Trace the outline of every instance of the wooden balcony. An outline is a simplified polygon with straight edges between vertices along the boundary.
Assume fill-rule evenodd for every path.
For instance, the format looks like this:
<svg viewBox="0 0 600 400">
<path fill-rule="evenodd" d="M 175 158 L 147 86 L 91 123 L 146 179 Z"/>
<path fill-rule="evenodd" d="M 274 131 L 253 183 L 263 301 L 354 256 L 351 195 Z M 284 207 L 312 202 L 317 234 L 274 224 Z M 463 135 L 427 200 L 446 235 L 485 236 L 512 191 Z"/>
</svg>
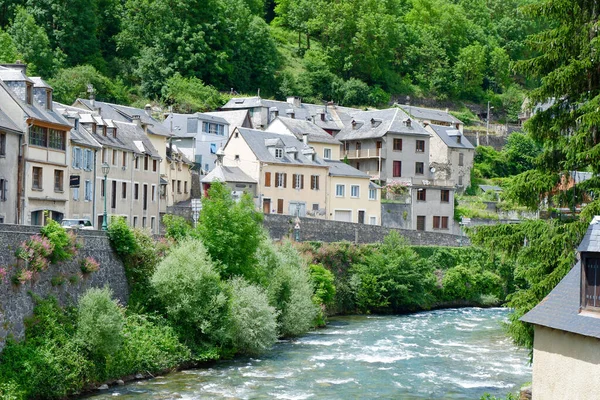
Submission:
<svg viewBox="0 0 600 400">
<path fill-rule="evenodd" d="M 384 159 L 384 154 L 383 149 L 379 148 L 374 149 L 369 149 L 347 150 L 343 151 L 342 157 L 347 157 L 349 160 L 355 159 L 367 159 L 380 158 L 380 156 Z"/>
</svg>

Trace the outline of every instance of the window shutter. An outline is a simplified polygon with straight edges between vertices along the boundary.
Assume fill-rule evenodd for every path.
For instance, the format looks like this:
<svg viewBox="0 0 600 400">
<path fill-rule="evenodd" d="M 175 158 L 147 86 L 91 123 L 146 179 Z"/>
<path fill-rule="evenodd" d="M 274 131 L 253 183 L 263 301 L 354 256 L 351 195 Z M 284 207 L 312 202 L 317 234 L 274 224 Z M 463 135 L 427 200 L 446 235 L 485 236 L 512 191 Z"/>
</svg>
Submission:
<svg viewBox="0 0 600 400">
<path fill-rule="evenodd" d="M 297 188 L 297 174 L 293 174 L 292 184 L 292 188 L 295 189 Z"/>
<path fill-rule="evenodd" d="M 300 175 L 300 189 L 304 189 L 304 175 Z"/>
<path fill-rule="evenodd" d="M 280 175 L 279 173 L 275 173 L 275 187 L 280 187 L 280 179 L 279 175 Z"/>
<path fill-rule="evenodd" d="M 265 172 L 265 187 L 270 187 L 271 185 L 271 173 L 269 172 Z"/>
<path fill-rule="evenodd" d="M 72 150 L 72 167 L 75 168 L 76 168 L 76 150 L 75 146 Z"/>
<path fill-rule="evenodd" d="M 287 186 L 287 173 L 283 173 L 283 187 L 286 188 Z"/>
</svg>

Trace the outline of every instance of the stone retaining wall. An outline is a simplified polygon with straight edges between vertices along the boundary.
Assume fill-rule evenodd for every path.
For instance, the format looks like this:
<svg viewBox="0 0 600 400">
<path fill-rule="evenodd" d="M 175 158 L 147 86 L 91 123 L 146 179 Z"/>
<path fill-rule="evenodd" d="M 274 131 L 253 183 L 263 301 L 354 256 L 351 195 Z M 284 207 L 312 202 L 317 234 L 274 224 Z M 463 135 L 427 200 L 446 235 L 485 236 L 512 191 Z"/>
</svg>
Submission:
<svg viewBox="0 0 600 400">
<path fill-rule="evenodd" d="M 39 233 L 39 227 L 4 224 L 0 224 L 0 266 L 8 270 L 7 281 L 0 281 L 0 350 L 4 345 L 4 341 L 7 335 L 11 334 L 18 339 L 24 336 L 24 318 L 32 314 L 34 304 L 32 294 L 44 298 L 50 295 L 54 296 L 64 305 L 76 303 L 78 299 L 88 288 L 108 285 L 113 291 L 114 295 L 122 304 L 126 304 L 129 296 L 129 291 L 123 265 L 111 249 L 108 238 L 105 233 L 97 231 L 78 231 L 77 236 L 83 245 L 75 257 L 70 261 L 50 266 L 46 271 L 40 273 L 30 282 L 20 285 L 16 285 L 11 282 L 11 276 L 15 273 L 17 260 L 14 254 L 19 245 L 31 236 Z M 100 271 L 85 275 L 81 273 L 80 261 L 89 255 L 100 263 Z"/>
<path fill-rule="evenodd" d="M 359 243 L 372 243 L 381 242 L 386 235 L 392 230 L 396 230 L 413 245 L 424 245 L 455 246 L 464 245 L 470 245 L 469 238 L 451 234 L 387 228 L 379 226 L 336 221 L 322 220 L 310 218 L 300 218 L 300 241 L 321 241 L 325 242 L 348 241 Z M 293 237 L 294 217 L 275 214 L 266 214 L 264 220 L 264 225 L 273 239 L 278 240 L 284 237 Z"/>
</svg>

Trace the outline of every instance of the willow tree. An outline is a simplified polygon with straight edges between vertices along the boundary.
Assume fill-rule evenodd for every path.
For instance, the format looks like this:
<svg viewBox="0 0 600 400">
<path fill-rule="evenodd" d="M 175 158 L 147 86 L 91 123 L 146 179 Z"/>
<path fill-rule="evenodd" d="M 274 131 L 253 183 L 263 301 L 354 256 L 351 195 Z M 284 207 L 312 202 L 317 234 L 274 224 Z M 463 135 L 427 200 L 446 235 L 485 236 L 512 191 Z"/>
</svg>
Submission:
<svg viewBox="0 0 600 400">
<path fill-rule="evenodd" d="M 588 170 L 595 176 L 600 172 L 600 135 L 597 128 L 600 123 L 600 69 L 598 31 L 597 23 L 600 6 L 599 1 L 583 0 L 543 0 L 524 7 L 523 11 L 532 18 L 547 21 L 547 28 L 529 37 L 527 42 L 535 56 L 517 63 L 516 68 L 530 79 L 539 79 L 540 85 L 530 93 L 531 104 L 548 102 L 552 105 L 545 111 L 535 114 L 526 126 L 532 137 L 542 145 L 542 152 L 536 161 L 535 168 L 515 177 L 509 191 L 513 198 L 532 208 L 538 208 L 541 199 L 546 198 L 569 171 Z M 518 344 L 531 348 L 533 344 L 533 329 L 517 320 L 543 299 L 565 275 L 575 262 L 575 248 L 582 238 L 587 223 L 600 209 L 600 200 L 590 202 L 583 210 L 579 220 L 569 223 L 535 221 L 523 223 L 516 227 L 499 226 L 479 229 L 472 238 L 474 242 L 516 259 L 519 266 L 514 273 L 522 285 L 510 298 L 508 305 L 515 309 L 509 331 Z M 594 199 L 600 188 L 600 180 L 595 177 L 585 182 L 578 184 L 564 197 L 573 205 L 584 202 L 584 193 Z"/>
</svg>

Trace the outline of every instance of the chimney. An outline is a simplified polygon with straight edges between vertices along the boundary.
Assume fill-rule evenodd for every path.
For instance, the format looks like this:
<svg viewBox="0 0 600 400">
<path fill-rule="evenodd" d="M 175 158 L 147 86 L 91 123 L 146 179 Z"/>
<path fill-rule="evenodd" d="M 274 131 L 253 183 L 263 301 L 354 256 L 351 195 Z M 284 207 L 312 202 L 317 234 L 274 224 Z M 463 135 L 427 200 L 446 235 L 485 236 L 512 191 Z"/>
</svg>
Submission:
<svg viewBox="0 0 600 400">
<path fill-rule="evenodd" d="M 145 112 L 147 115 L 147 116 L 151 117 L 152 108 L 150 104 L 146 104 L 144 108 Z"/>
<path fill-rule="evenodd" d="M 295 113 L 293 109 L 287 109 L 286 111 L 286 115 L 290 118 L 294 119 L 295 117 Z"/>
<path fill-rule="evenodd" d="M 288 96 L 287 99 L 287 103 L 291 104 L 295 107 L 301 107 L 301 98 L 297 96 Z"/>
<path fill-rule="evenodd" d="M 27 65 L 27 64 L 22 63 L 21 59 L 14 62 L 16 63 L 10 64 L 2 64 L 0 65 L 7 68 L 19 70 L 23 75 L 26 75 Z"/>
<path fill-rule="evenodd" d="M 303 133 L 302 136 L 302 140 L 305 145 L 308 145 L 308 133 Z"/>
<path fill-rule="evenodd" d="M 137 126 L 141 126 L 141 119 L 140 115 L 132 115 L 131 117 L 133 124 L 134 122 Z"/>
<path fill-rule="evenodd" d="M 356 120 L 352 120 L 351 125 L 352 125 L 352 129 L 355 130 L 357 128 L 357 124 Z"/>
<path fill-rule="evenodd" d="M 446 108 L 445 111 L 447 113 L 449 113 L 449 108 Z"/>
<path fill-rule="evenodd" d="M 325 118 L 326 112 L 324 111 L 320 113 L 321 119 L 321 121 L 325 121 L 327 119 Z"/>
<path fill-rule="evenodd" d="M 268 124 L 270 124 L 274 119 L 278 117 L 278 111 L 277 107 L 271 107 L 269 108 L 268 117 Z"/>
</svg>

